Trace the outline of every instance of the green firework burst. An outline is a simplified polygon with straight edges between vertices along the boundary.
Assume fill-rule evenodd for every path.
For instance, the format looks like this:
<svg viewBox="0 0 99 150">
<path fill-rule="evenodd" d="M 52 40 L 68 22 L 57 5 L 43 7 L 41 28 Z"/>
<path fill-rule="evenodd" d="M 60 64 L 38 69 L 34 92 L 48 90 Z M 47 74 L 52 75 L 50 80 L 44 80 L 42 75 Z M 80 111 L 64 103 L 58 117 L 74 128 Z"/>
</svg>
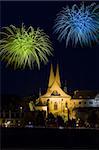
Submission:
<svg viewBox="0 0 99 150">
<path fill-rule="evenodd" d="M 7 62 L 7 65 L 14 65 L 14 68 L 22 68 L 24 69 L 27 65 L 30 69 L 31 68 L 35 65 L 33 64 L 37 64 L 38 68 L 40 68 L 40 64 L 42 61 L 45 65 L 48 61 L 48 56 L 52 55 L 53 47 L 52 49 L 52 44 L 50 40 L 48 35 L 46 35 L 42 29 L 39 28 L 38 27 L 36 31 L 31 25 L 27 30 L 23 24 L 21 28 L 16 28 L 15 26 L 11 25 L 8 27 L 2 27 L 3 31 L 0 32 L 1 36 L 0 45 L 0 56 L 1 60 L 3 60 Z"/>
</svg>

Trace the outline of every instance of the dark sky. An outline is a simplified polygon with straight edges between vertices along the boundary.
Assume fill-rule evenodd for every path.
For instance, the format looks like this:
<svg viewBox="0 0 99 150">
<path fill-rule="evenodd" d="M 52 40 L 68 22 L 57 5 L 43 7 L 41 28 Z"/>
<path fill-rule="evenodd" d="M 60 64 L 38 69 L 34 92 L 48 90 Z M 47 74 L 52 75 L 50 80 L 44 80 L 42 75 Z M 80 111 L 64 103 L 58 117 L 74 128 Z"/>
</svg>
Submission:
<svg viewBox="0 0 99 150">
<path fill-rule="evenodd" d="M 85 89 L 94 90 L 99 90 L 99 46 L 94 44 L 90 49 L 90 47 L 86 47 L 80 48 L 82 47 L 78 46 L 75 48 L 71 47 L 65 48 L 65 42 L 61 42 L 57 41 L 57 37 L 53 33 L 53 29 L 54 21 L 56 17 L 56 15 L 61 9 L 67 5 L 71 6 L 75 3 L 73 2 L 64 2 L 66 1 L 60 2 L 50 2 L 52 1 L 46 2 L 48 1 L 42 2 L 32 2 L 34 1 L 26 2 L 15 2 L 11 1 L 13 2 L 2 2 L 1 13 L 1 26 L 8 26 L 12 24 L 16 26 L 21 26 L 22 22 L 28 27 L 31 25 L 36 28 L 39 27 L 43 29 L 50 37 L 53 44 L 54 52 L 54 56 L 49 58 L 49 63 L 46 65 L 42 64 L 41 68 L 39 71 L 36 67 L 32 70 L 26 69 L 22 71 L 20 70 L 14 70 L 10 67 L 5 68 L 5 63 L 1 63 L 1 93 L 4 94 L 13 94 L 21 96 L 25 96 L 32 95 L 39 92 L 38 91 L 39 87 L 41 87 L 42 91 L 45 91 L 47 87 L 48 78 L 50 66 L 51 61 L 54 65 L 54 69 L 58 61 L 60 68 L 61 81 L 63 82 L 67 79 L 68 90 L 71 91 L 78 89 L 82 89 L 87 90 Z M 90 4 L 93 2 L 85 2 L 85 4 Z M 79 2 L 75 2 L 78 3 L 79 6 Z"/>
</svg>

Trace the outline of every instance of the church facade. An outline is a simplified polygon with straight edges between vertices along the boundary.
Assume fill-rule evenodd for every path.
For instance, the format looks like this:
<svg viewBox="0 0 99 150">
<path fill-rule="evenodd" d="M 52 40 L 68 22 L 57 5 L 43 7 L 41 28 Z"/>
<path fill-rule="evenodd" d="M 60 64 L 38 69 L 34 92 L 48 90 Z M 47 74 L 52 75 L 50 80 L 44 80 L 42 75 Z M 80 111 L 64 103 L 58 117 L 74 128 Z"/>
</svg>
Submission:
<svg viewBox="0 0 99 150">
<path fill-rule="evenodd" d="M 46 111 L 46 116 L 49 113 L 51 113 L 56 116 L 59 115 L 68 119 L 68 116 L 70 119 L 75 118 L 75 113 L 74 109 L 77 108 L 82 107 L 80 108 L 87 107 L 99 107 L 99 96 L 93 97 L 95 98 L 90 98 L 86 99 L 82 97 L 78 98 L 73 98 L 69 95 L 68 95 L 66 91 L 62 90 L 61 85 L 59 70 L 59 66 L 57 64 L 56 72 L 55 76 L 54 74 L 53 67 L 51 63 L 51 67 L 50 71 L 48 87 L 47 92 L 43 95 L 42 95 L 35 101 L 37 102 L 36 106 L 33 106 L 34 105 L 32 101 L 29 104 L 31 112 L 32 110 L 33 112 L 33 107 L 35 107 L 36 110 L 42 110 Z"/>
</svg>

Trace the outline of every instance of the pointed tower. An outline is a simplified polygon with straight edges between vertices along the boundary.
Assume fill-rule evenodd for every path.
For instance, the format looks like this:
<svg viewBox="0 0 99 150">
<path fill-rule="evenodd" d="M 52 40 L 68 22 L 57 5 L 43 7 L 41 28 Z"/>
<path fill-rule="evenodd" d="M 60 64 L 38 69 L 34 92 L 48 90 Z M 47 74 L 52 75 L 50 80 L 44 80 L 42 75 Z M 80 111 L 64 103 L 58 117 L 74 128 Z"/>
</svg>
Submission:
<svg viewBox="0 0 99 150">
<path fill-rule="evenodd" d="M 67 93 L 67 81 L 65 79 L 64 91 L 65 92 Z"/>
<path fill-rule="evenodd" d="M 39 88 L 39 98 L 41 95 L 41 88 Z"/>
<path fill-rule="evenodd" d="M 60 77 L 59 72 L 59 65 L 57 63 L 56 74 L 55 79 L 56 81 L 59 85 L 61 87 Z"/>
<path fill-rule="evenodd" d="M 53 69 L 52 63 L 51 65 L 50 74 L 49 78 L 49 82 L 48 87 L 49 89 L 51 87 L 55 79 Z"/>
</svg>

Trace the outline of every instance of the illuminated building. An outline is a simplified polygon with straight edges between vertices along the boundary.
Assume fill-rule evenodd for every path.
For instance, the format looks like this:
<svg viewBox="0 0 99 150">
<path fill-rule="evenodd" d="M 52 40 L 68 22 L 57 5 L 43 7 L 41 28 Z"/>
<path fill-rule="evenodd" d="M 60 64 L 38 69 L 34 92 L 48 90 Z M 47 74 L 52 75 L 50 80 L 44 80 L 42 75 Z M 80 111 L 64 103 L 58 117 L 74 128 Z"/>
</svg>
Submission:
<svg viewBox="0 0 99 150">
<path fill-rule="evenodd" d="M 57 64 L 56 73 L 54 76 L 53 67 L 51 63 L 51 66 L 49 80 L 47 92 L 43 95 L 38 96 L 40 97 L 36 100 L 37 105 L 35 107 L 36 110 L 42 110 L 46 111 L 46 116 L 49 113 L 51 113 L 55 115 L 55 116 L 59 115 L 63 117 L 68 119 L 68 114 L 70 119 L 75 118 L 75 114 L 74 109 L 76 108 L 95 107 L 99 107 L 99 95 L 98 95 L 95 97 L 86 97 L 86 98 L 83 96 L 76 97 L 77 93 L 79 93 L 79 91 L 75 91 L 74 93 L 74 97 L 73 98 L 69 95 L 67 94 L 67 90 L 63 90 L 62 91 L 61 84 L 59 71 L 59 67 Z M 30 106 L 30 110 L 33 111 L 34 105 L 33 101 L 30 101 L 29 106 Z M 66 89 L 66 87 L 64 88 Z"/>
</svg>

